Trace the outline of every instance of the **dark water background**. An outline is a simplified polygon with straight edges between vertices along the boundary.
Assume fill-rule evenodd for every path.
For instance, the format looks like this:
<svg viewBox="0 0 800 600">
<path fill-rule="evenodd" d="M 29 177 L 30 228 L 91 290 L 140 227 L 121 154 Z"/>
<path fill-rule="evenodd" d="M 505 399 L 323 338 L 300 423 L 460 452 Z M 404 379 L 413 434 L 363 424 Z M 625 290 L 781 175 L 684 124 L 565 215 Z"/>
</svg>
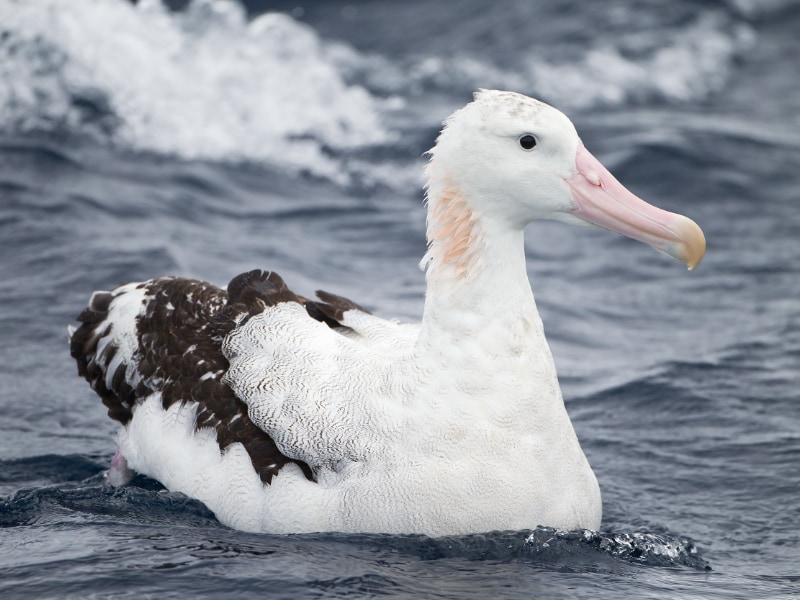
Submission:
<svg viewBox="0 0 800 600">
<path fill-rule="evenodd" d="M 482 1 L 260 2 L 172 2 L 173 13 L 152 0 L 135 6 L 120 0 L 0 0 L 0 593 L 4 598 L 104 595 L 321 597 L 562 598 L 787 598 L 800 596 L 800 98 L 800 2 L 774 0 Z M 637 194 L 667 209 L 687 214 L 704 227 L 708 256 L 692 274 L 643 246 L 608 233 L 543 223 L 528 230 L 529 272 L 560 373 L 568 410 L 604 493 L 604 522 L 598 535 L 541 530 L 433 540 L 422 537 L 325 535 L 277 536 L 244 534 L 220 526 L 203 506 L 141 477 L 120 491 L 105 486 L 102 474 L 114 450 L 113 424 L 68 357 L 65 330 L 93 290 L 163 274 L 199 277 L 222 285 L 243 269 L 276 269 L 300 293 L 320 287 L 349 296 L 382 315 L 418 320 L 425 280 L 415 265 L 425 250 L 420 168 L 441 121 L 479 86 L 511 89 L 542 98 L 569 113 L 589 148 Z"/>
</svg>

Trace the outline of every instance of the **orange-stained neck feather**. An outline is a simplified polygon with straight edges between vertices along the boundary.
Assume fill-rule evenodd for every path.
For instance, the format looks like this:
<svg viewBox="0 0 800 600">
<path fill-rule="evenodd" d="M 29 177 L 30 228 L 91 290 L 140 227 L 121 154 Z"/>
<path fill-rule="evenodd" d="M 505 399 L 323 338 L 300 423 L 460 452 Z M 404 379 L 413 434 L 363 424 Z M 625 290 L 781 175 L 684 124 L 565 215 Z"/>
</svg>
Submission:
<svg viewBox="0 0 800 600">
<path fill-rule="evenodd" d="M 483 235 L 478 214 L 471 208 L 461 192 L 453 183 L 448 181 L 436 194 L 430 188 L 428 200 L 429 207 L 427 228 L 429 271 L 431 272 L 446 268 L 459 278 L 466 278 L 479 264 L 483 239 Z"/>
</svg>

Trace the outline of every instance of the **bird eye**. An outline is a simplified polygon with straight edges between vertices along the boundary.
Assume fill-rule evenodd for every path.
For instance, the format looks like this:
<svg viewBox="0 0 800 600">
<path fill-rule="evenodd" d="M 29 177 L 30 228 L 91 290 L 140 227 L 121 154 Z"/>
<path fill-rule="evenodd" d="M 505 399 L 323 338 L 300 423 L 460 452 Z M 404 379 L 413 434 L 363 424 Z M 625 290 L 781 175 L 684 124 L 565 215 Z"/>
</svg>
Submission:
<svg viewBox="0 0 800 600">
<path fill-rule="evenodd" d="M 531 150 L 536 146 L 537 142 L 534 136 L 529 134 L 525 134 L 519 138 L 519 143 L 521 147 L 525 150 Z"/>
</svg>

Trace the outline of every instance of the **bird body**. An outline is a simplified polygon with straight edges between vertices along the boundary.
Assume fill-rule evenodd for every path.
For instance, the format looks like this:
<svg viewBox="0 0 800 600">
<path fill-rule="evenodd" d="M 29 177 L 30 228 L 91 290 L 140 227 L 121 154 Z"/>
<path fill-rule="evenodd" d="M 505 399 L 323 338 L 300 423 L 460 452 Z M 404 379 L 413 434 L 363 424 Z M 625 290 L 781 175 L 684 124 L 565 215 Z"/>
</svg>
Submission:
<svg viewBox="0 0 800 600">
<path fill-rule="evenodd" d="M 512 92 L 481 91 L 474 101 L 449 118 L 432 152 L 427 171 L 428 251 L 422 261 L 428 282 L 422 323 L 407 326 L 375 316 L 351 301 L 322 291 L 316 301 L 297 296 L 275 273 L 255 271 L 238 276 L 223 290 L 195 280 L 161 278 L 97 294 L 79 319 L 84 323 L 72 336 L 72 351 L 80 369 L 122 425 L 117 444 L 127 467 L 160 480 L 167 488 L 201 500 L 226 524 L 242 530 L 282 533 L 321 531 L 451 534 L 548 526 L 564 529 L 599 528 L 602 511 L 600 491 L 565 409 L 554 365 L 527 276 L 522 230 L 531 220 L 547 218 L 617 230 L 695 266 L 705 250 L 702 233 L 691 220 L 649 206 L 625 189 L 583 146 L 571 123 L 559 110 Z"/>
</svg>

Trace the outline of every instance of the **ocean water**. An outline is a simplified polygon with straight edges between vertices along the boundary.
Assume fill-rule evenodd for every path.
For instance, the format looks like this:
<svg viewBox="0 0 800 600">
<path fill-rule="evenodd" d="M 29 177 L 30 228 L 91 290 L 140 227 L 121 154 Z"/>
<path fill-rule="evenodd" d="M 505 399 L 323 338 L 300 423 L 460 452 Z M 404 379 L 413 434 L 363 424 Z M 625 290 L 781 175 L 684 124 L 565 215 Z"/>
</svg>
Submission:
<svg viewBox="0 0 800 600">
<path fill-rule="evenodd" d="M 790 598 L 800 596 L 800 95 L 800 2 L 788 0 L 613 0 L 601 4 L 574 0 L 293 2 L 66 0 L 0 0 L 0 593 L 1 597 L 226 596 L 241 593 L 279 598 L 386 597 L 477 598 Z M 600 532 L 519 531 L 441 539 L 369 535 L 256 536 L 224 528 L 204 506 L 141 476 L 121 490 L 108 487 L 102 475 L 113 454 L 115 427 L 70 360 L 65 331 L 93 291 L 165 273 L 222 283 L 250 268 L 276 269 L 301 294 L 320 287 L 346 295 L 381 315 L 416 321 L 421 313 L 425 279 L 416 266 L 425 249 L 421 170 L 442 120 L 481 87 L 511 89 L 544 99 L 571 115 L 586 145 L 634 192 L 661 207 L 689 215 L 705 229 L 708 255 L 693 273 L 640 244 L 604 232 L 538 222 L 527 231 L 528 270 L 558 368 L 568 411 L 604 494 L 604 519 Z"/>
</svg>

